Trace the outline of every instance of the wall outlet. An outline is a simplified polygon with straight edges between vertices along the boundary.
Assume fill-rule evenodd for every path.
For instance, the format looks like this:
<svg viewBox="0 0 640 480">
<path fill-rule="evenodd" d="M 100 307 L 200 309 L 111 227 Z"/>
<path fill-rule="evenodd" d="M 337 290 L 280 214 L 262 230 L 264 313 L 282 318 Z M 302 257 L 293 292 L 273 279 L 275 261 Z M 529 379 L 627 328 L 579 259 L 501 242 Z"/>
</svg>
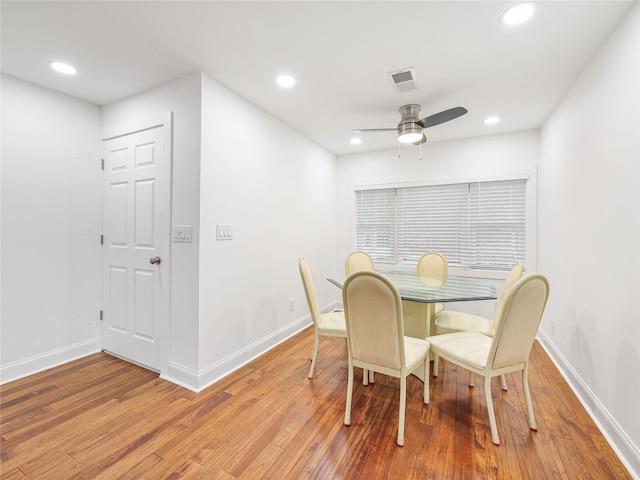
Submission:
<svg viewBox="0 0 640 480">
<path fill-rule="evenodd" d="M 294 310 L 294 299 L 292 298 L 290 299 L 289 300 L 289 312 L 293 312 Z"/>
</svg>

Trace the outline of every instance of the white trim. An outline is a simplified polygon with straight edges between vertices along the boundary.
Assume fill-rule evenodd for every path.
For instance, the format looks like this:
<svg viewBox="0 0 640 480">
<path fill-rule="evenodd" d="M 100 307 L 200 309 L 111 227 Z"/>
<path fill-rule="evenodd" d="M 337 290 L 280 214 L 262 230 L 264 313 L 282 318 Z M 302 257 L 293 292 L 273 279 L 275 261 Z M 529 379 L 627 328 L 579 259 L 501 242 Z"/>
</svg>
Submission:
<svg viewBox="0 0 640 480">
<path fill-rule="evenodd" d="M 593 420 L 618 457 L 634 478 L 640 479 L 640 448 L 634 444 L 608 411 L 562 354 L 544 331 L 539 330 L 537 337 L 541 345 L 575 394 L 589 415 Z"/>
<path fill-rule="evenodd" d="M 311 320 L 309 314 L 240 350 L 222 359 L 210 366 L 200 371 L 196 371 L 175 363 L 169 364 L 167 375 L 162 374 L 161 378 L 198 393 L 252 361 L 311 325 Z"/>
<path fill-rule="evenodd" d="M 194 370 L 175 363 L 170 364 L 166 375 L 162 373 L 161 378 L 181 386 L 195 392 L 200 392 L 274 348 L 311 325 L 312 325 L 310 314 L 299 319 L 244 348 L 224 358 L 204 369 L 199 371 Z M 322 309 L 323 312 L 331 311 L 337 307 L 335 303 Z"/>
<path fill-rule="evenodd" d="M 109 140 L 121 136 L 146 130 L 160 126 L 168 125 L 172 125 L 172 112 L 169 111 L 161 114 L 157 114 L 135 120 L 123 125 L 119 125 L 115 127 L 103 130 L 101 137 L 101 141 Z"/>
<path fill-rule="evenodd" d="M 370 183 L 366 182 L 354 184 L 353 191 L 362 190 L 375 190 L 380 189 L 403 188 L 417 186 L 430 186 L 441 185 L 460 184 L 482 182 L 517 180 L 531 180 L 531 176 L 535 174 L 534 169 L 527 172 L 520 171 L 511 173 L 478 174 L 471 176 L 444 178 L 427 178 L 423 179 L 380 183 Z"/>
<path fill-rule="evenodd" d="M 34 356 L 8 364 L 0 366 L 0 385 L 14 381 L 49 369 L 78 359 L 99 352 L 99 338 L 95 338 L 81 342 L 48 352 Z"/>
</svg>

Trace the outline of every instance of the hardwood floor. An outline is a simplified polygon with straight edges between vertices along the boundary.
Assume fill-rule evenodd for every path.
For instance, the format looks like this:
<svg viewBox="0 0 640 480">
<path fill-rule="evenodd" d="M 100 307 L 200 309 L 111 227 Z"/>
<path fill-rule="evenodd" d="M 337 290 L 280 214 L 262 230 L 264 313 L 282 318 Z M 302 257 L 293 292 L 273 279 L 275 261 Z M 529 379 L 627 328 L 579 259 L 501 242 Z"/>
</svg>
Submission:
<svg viewBox="0 0 640 480">
<path fill-rule="evenodd" d="M 297 479 L 627 479 L 631 477 L 537 342 L 531 355 L 530 382 L 539 432 L 529 431 L 519 374 L 508 375 L 509 392 L 503 393 L 495 378 L 493 395 L 502 447 L 492 445 L 481 379 L 476 379 L 477 388 L 467 387 L 468 373 L 442 361 L 439 379 L 432 379 L 430 405 L 422 405 L 420 380 L 410 375 L 408 382 L 405 447 L 396 447 L 399 381 L 377 374 L 375 385 L 355 385 L 351 428 L 343 427 L 347 375 L 345 339 L 322 337 L 314 380 L 307 379 L 313 336 L 309 328 L 197 395 L 162 379 L 155 374 L 104 354 L 96 354 L 0 387 L 1 428 L 0 472 L 2 480 L 19 479 Z"/>
</svg>

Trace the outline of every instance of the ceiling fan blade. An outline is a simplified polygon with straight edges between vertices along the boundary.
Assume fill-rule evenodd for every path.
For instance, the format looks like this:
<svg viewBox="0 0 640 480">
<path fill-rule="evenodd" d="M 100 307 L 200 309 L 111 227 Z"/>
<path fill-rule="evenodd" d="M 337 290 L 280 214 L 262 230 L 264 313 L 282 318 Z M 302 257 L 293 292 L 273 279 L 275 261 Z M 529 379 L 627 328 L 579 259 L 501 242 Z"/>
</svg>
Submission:
<svg viewBox="0 0 640 480">
<path fill-rule="evenodd" d="M 424 118 L 417 122 L 420 125 L 424 128 L 428 128 L 454 119 L 459 117 L 467 113 L 467 109 L 463 107 L 456 107 L 440 112 Z"/>
<path fill-rule="evenodd" d="M 387 128 L 367 129 L 356 129 L 352 130 L 352 132 L 357 133 L 376 132 L 389 131 L 397 131 L 397 127 L 392 127 L 394 128 Z"/>
</svg>

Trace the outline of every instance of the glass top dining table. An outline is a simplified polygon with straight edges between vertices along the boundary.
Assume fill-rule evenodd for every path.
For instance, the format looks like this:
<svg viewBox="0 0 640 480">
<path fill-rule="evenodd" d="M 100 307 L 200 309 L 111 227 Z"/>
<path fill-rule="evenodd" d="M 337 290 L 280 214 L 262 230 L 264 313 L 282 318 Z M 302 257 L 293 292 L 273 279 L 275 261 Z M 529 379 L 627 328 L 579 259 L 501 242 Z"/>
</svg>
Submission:
<svg viewBox="0 0 640 480">
<path fill-rule="evenodd" d="M 425 285 L 415 272 L 401 271 L 392 270 L 388 271 L 377 271 L 390 280 L 397 288 L 403 300 L 424 303 L 439 303 L 478 300 L 493 300 L 497 298 L 494 286 L 471 278 L 449 275 L 444 285 L 435 288 Z M 326 279 L 331 283 L 342 289 L 346 276 Z"/>
<path fill-rule="evenodd" d="M 439 287 L 431 287 L 424 284 L 415 271 L 381 270 L 377 272 L 390 280 L 397 288 L 403 301 L 403 308 L 405 319 L 405 334 L 420 338 L 424 338 L 435 333 L 435 303 L 441 303 L 481 300 L 493 300 L 497 299 L 495 286 L 471 278 L 449 275 L 443 285 Z M 326 279 L 340 289 L 344 284 L 346 277 L 342 275 Z"/>
</svg>

